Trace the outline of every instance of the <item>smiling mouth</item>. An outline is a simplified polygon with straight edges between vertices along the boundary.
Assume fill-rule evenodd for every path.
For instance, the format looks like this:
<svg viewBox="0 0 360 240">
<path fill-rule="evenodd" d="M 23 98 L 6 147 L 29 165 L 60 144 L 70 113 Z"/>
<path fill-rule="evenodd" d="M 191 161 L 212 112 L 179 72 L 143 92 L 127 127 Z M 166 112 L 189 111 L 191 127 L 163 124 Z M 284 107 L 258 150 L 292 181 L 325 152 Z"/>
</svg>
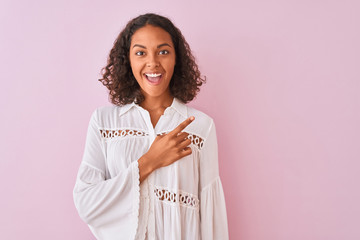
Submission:
<svg viewBox="0 0 360 240">
<path fill-rule="evenodd" d="M 146 78 L 150 83 L 155 85 L 159 84 L 162 77 L 162 74 L 158 73 L 146 73 L 144 74 Z"/>
</svg>

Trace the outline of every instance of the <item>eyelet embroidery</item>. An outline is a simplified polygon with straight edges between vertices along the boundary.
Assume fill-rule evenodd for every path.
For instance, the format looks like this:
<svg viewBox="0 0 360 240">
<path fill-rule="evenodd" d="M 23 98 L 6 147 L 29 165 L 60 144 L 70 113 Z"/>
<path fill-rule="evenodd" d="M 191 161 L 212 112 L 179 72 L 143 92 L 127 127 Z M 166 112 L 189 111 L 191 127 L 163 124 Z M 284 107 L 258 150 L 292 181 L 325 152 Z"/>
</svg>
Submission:
<svg viewBox="0 0 360 240">
<path fill-rule="evenodd" d="M 202 149 L 204 142 L 204 140 L 198 136 L 194 134 L 188 133 L 189 134 L 187 138 L 189 138 L 190 139 L 192 144 L 194 145 L 200 150 Z M 163 132 L 156 135 L 160 136 L 158 135 L 164 135 L 168 133 L 169 132 Z"/>
<path fill-rule="evenodd" d="M 204 142 L 204 140 L 198 136 L 193 134 L 189 134 L 188 137 L 191 140 L 192 144 L 193 144 L 198 147 L 199 150 L 201 150 L 203 146 Z"/>
<path fill-rule="evenodd" d="M 137 130 L 128 129 L 108 130 L 104 129 L 100 129 L 100 134 L 102 138 L 108 139 L 112 139 L 117 137 L 136 136 L 148 136 L 149 134 L 143 131 Z M 191 143 L 197 147 L 200 151 L 202 149 L 204 142 L 204 140 L 198 136 L 194 134 L 189 133 L 188 137 L 191 141 Z M 163 132 L 156 135 L 162 135 L 166 134 L 169 132 Z"/>
<path fill-rule="evenodd" d="M 134 136 L 148 136 L 149 134 L 143 131 L 127 129 L 123 130 L 110 130 L 100 129 L 100 133 L 102 137 L 103 138 L 107 139 L 111 139 L 117 137 Z"/>
<path fill-rule="evenodd" d="M 184 206 L 197 208 L 199 205 L 199 200 L 196 196 L 189 193 L 184 192 L 180 191 L 177 193 L 172 192 L 166 189 L 156 186 L 154 186 L 154 191 L 155 195 L 158 200 L 173 203 L 178 203 Z"/>
</svg>

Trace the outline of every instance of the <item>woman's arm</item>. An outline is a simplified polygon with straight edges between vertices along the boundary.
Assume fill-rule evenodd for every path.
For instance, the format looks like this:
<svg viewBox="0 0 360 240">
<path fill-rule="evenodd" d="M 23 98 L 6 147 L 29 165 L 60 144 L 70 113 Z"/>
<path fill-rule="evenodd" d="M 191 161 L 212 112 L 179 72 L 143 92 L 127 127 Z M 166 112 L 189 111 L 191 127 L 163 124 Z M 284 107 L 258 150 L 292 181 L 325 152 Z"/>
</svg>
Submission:
<svg viewBox="0 0 360 240">
<path fill-rule="evenodd" d="M 99 113 L 97 109 L 92 115 L 89 123 L 83 157 L 77 176 L 76 182 L 73 191 L 73 196 L 75 205 L 80 217 L 89 225 L 95 236 L 102 239 L 113 239 L 117 236 L 122 236 L 122 239 L 134 239 L 138 224 L 138 217 L 140 198 L 139 170 L 137 161 L 132 162 L 127 168 L 122 170 L 114 177 L 110 179 L 106 179 L 106 154 L 104 142 L 101 138 L 98 121 L 99 117 Z M 117 224 L 116 228 L 112 227 Z"/>
<path fill-rule="evenodd" d="M 192 152 L 190 147 L 187 147 L 191 144 L 191 140 L 187 138 L 188 133 L 182 132 L 194 119 L 194 117 L 190 117 L 177 126 L 174 130 L 165 135 L 157 136 L 147 153 L 142 156 L 138 161 L 139 165 L 140 179 L 140 183 L 144 181 L 149 174 L 158 168 L 165 167 L 186 156 L 191 154 Z"/>
<path fill-rule="evenodd" d="M 201 231 L 202 239 L 213 240 L 221 239 L 222 240 L 226 240 L 229 238 L 228 231 L 226 207 L 224 194 L 219 174 L 218 157 L 218 149 L 215 125 L 212 120 L 208 135 L 205 140 L 203 147 L 200 153 L 200 203 L 201 225 Z"/>
</svg>

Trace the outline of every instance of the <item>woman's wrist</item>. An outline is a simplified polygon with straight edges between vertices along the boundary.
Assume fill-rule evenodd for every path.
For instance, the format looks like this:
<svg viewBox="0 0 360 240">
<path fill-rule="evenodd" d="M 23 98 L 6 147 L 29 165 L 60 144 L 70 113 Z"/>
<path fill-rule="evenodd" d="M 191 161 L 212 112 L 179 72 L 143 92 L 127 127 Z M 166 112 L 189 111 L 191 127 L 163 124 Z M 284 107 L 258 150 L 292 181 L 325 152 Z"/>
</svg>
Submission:
<svg viewBox="0 0 360 240">
<path fill-rule="evenodd" d="M 142 183 L 155 169 L 153 165 L 152 166 L 152 161 L 145 155 L 142 156 L 142 157 L 138 159 L 138 163 L 140 178 L 140 183 Z"/>
</svg>

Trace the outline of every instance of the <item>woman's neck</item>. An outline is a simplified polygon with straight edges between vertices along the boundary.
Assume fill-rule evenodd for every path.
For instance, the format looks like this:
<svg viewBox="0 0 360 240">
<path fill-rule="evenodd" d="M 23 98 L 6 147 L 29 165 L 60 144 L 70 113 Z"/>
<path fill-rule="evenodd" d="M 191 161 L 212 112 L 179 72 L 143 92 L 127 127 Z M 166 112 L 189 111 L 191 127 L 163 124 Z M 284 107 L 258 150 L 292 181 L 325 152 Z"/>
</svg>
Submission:
<svg viewBox="0 0 360 240">
<path fill-rule="evenodd" d="M 160 118 L 164 113 L 165 109 L 171 105 L 174 99 L 174 96 L 173 98 L 170 94 L 166 96 L 156 97 L 145 96 L 145 100 L 139 104 L 144 109 L 148 111 L 150 116 L 151 122 L 155 129 L 156 125 Z"/>
<path fill-rule="evenodd" d="M 161 96 L 157 97 L 147 96 L 146 95 L 144 101 L 140 103 L 140 106 L 150 112 L 154 112 L 163 111 L 172 104 L 174 97 L 169 94 L 171 93 Z"/>
</svg>

